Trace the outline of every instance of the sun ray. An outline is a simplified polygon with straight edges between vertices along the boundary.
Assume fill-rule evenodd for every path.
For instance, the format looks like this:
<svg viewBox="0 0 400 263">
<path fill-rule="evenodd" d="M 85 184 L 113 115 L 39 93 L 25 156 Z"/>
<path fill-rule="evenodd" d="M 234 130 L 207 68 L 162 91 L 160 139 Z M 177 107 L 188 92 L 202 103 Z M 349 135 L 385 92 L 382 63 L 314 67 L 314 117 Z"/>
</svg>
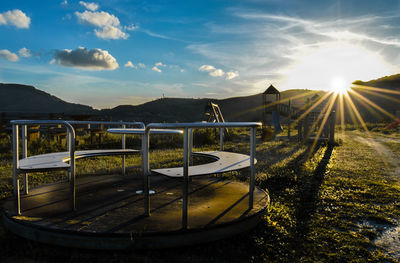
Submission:
<svg viewBox="0 0 400 263">
<path fill-rule="evenodd" d="M 376 91 L 378 92 L 391 94 L 400 95 L 400 91 L 387 89 L 382 88 L 372 87 L 364 85 L 357 84 L 353 84 L 352 90 L 353 89 L 363 89 L 367 90 Z"/>
<path fill-rule="evenodd" d="M 375 103 L 368 99 L 363 96 L 357 92 L 355 91 L 350 92 L 355 95 L 362 100 L 387 116 L 395 120 L 397 119 L 397 117 L 387 111 Z"/>
<path fill-rule="evenodd" d="M 309 108 L 294 121 L 293 124 L 294 125 L 304 118 L 306 116 L 314 109 L 317 107 L 334 92 L 328 92 L 325 94 L 320 98 Z"/>
<path fill-rule="evenodd" d="M 325 115 L 324 113 L 328 111 L 327 109 L 329 108 L 331 104 L 334 105 L 336 98 L 339 93 L 333 93 L 331 97 L 329 99 L 328 103 L 326 103 L 318 115 L 316 120 L 315 121 L 312 125 L 310 130 L 314 130 L 316 126 L 317 126 L 319 122 Z M 333 107 L 332 105 L 331 109 Z"/>
<path fill-rule="evenodd" d="M 394 97 L 379 93 L 379 92 L 368 90 L 363 90 L 365 89 L 361 90 L 362 89 L 358 90 L 359 94 L 364 93 L 371 95 L 383 98 L 400 104 L 400 99 L 394 98 Z"/>
<path fill-rule="evenodd" d="M 367 127 L 365 122 L 359 112 L 357 108 L 352 100 L 350 96 L 347 96 L 345 97 L 352 109 L 361 125 L 364 129 L 367 134 L 368 138 L 370 136 L 369 131 Z"/>
<path fill-rule="evenodd" d="M 321 111 L 320 115 L 324 112 L 323 118 L 320 126 L 317 132 L 317 134 L 314 140 L 310 150 L 309 155 L 307 159 L 309 159 L 316 146 L 324 128 L 325 128 L 325 125 L 331 113 L 333 107 L 335 103 L 337 95 L 339 95 L 336 93 L 331 96 L 330 100 L 325 106 L 323 111 Z M 325 110 L 326 108 L 326 112 Z"/>
<path fill-rule="evenodd" d="M 341 131 L 342 135 L 344 134 L 345 130 L 345 122 L 344 107 L 343 94 L 339 94 L 339 109 L 340 117 Z"/>
<path fill-rule="evenodd" d="M 370 105 L 368 104 L 364 101 L 359 98 L 356 94 L 352 93 L 353 96 L 354 94 L 353 100 L 356 99 L 357 101 L 358 102 L 375 117 L 378 119 L 380 119 L 382 118 L 382 114 L 381 114 Z M 349 95 L 350 97 L 350 94 Z"/>
<path fill-rule="evenodd" d="M 349 96 L 344 96 L 343 99 L 344 97 L 344 102 L 345 110 L 350 114 L 350 118 L 352 122 L 353 125 L 356 125 L 358 122 L 357 118 L 354 111 L 353 110 L 348 99 L 346 98 Z"/>
<path fill-rule="evenodd" d="M 311 91 L 307 92 L 306 93 L 293 96 L 283 99 L 282 99 L 278 102 L 273 102 L 266 105 L 262 105 L 255 107 L 252 108 L 245 111 L 239 112 L 235 114 L 232 115 L 232 117 L 237 117 L 253 112 L 260 110 L 261 110 L 265 107 L 266 108 L 274 106 L 280 103 L 284 103 L 290 101 L 288 100 L 292 100 L 302 98 L 310 95 L 314 93 Z"/>
</svg>

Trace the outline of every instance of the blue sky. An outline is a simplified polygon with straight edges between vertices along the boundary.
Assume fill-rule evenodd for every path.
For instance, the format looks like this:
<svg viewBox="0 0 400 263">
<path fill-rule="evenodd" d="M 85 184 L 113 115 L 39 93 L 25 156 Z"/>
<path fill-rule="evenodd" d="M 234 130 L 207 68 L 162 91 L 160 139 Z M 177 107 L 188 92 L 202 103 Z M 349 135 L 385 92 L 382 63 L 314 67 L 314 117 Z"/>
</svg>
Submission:
<svg viewBox="0 0 400 263">
<path fill-rule="evenodd" d="M 367 80 L 399 72 L 400 60 L 400 1 L 335 1 L 301 0 L 205 1 L 136 1 L 126 0 L 92 1 L 58 0 L 27 1 L 3 0 L 0 9 L 0 82 L 28 84 L 71 102 L 87 104 L 97 108 L 108 108 L 123 104 L 138 104 L 161 97 L 216 98 L 250 95 L 264 91 L 271 83 L 281 90 L 295 88 L 328 90 L 340 82 L 350 83 L 357 79 Z"/>
</svg>

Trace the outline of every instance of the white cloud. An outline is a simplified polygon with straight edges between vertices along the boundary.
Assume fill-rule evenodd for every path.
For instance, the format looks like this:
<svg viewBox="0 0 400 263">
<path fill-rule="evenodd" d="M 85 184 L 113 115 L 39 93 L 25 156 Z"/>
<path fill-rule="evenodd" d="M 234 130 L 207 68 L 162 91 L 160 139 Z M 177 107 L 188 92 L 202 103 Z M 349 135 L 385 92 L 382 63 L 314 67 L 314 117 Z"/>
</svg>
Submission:
<svg viewBox="0 0 400 263">
<path fill-rule="evenodd" d="M 97 37 L 105 39 L 128 39 L 130 34 L 123 32 L 120 23 L 119 19 L 115 16 L 104 11 L 98 12 L 85 11 L 81 13 L 79 12 L 74 12 L 78 19 L 78 22 L 82 24 L 86 24 L 98 27 L 99 28 L 94 30 Z M 134 30 L 130 27 L 127 27 L 128 30 Z"/>
<path fill-rule="evenodd" d="M 140 26 L 136 26 L 132 24 L 133 25 L 128 26 L 124 26 L 124 29 L 128 31 L 133 31 L 138 29 L 139 27 Z"/>
<path fill-rule="evenodd" d="M 213 77 L 221 77 L 225 75 L 225 72 L 221 69 L 216 69 L 214 66 L 210 65 L 202 65 L 199 69 L 199 71 L 208 72 L 209 72 L 209 75 Z"/>
<path fill-rule="evenodd" d="M 161 62 L 159 62 L 155 63 L 156 68 L 157 67 L 162 67 L 160 66 L 164 67 L 167 66 Z"/>
<path fill-rule="evenodd" d="M 137 66 L 135 65 L 130 61 L 129 61 L 123 66 L 137 69 Z"/>
<path fill-rule="evenodd" d="M 152 70 L 160 73 L 163 71 L 158 67 L 166 67 L 166 65 L 161 62 L 156 62 L 158 63 L 155 63 L 153 68 L 152 69 Z"/>
<path fill-rule="evenodd" d="M 146 66 L 146 65 L 142 63 L 138 63 L 137 66 L 140 68 L 145 68 Z"/>
<path fill-rule="evenodd" d="M 5 25 L 10 24 L 15 26 L 18 28 L 29 28 L 30 24 L 30 19 L 25 13 L 18 9 L 8 11 L 0 14 L 0 25 L 5 24 Z"/>
<path fill-rule="evenodd" d="M 216 68 L 214 66 L 210 65 L 202 65 L 199 69 L 199 71 L 203 71 L 210 72 L 215 70 Z"/>
<path fill-rule="evenodd" d="M 222 69 L 217 69 L 214 71 L 212 71 L 208 74 L 211 76 L 216 77 L 220 77 L 224 76 L 225 73 L 224 72 Z"/>
<path fill-rule="evenodd" d="M 95 29 L 95 33 L 97 37 L 105 39 L 127 39 L 129 38 L 129 34 L 126 33 L 121 31 L 121 29 L 117 27 L 106 25 L 108 26 L 104 26 L 101 31 Z"/>
<path fill-rule="evenodd" d="M 63 0 L 65 1 L 61 2 L 61 5 L 68 5 L 68 1 L 67 0 Z"/>
<path fill-rule="evenodd" d="M 3 58 L 13 62 L 15 62 L 19 60 L 18 56 L 14 53 L 10 52 L 9 50 L 3 49 L 4 50 L 0 50 L 0 58 Z"/>
<path fill-rule="evenodd" d="M 156 66 L 155 66 L 151 69 L 154 71 L 161 73 L 163 71 L 160 69 Z"/>
<path fill-rule="evenodd" d="M 119 67 L 119 66 L 115 58 L 105 50 L 97 49 L 91 49 L 89 50 L 83 47 L 79 47 L 75 50 L 70 50 L 66 49 L 62 50 L 56 50 L 53 63 L 64 66 L 93 70 L 114 70 Z"/>
<path fill-rule="evenodd" d="M 28 49 L 24 47 L 25 48 L 21 48 L 18 52 L 21 57 L 30 57 L 32 56 L 32 52 Z"/>
<path fill-rule="evenodd" d="M 237 71 L 228 71 L 230 72 L 226 72 L 226 79 L 229 80 L 230 80 L 239 76 L 239 72 Z"/>
<path fill-rule="evenodd" d="M 80 1 L 79 4 L 83 6 L 87 9 L 91 11 L 96 11 L 99 7 L 99 5 L 95 3 L 91 2 L 87 3 L 89 2 Z"/>
<path fill-rule="evenodd" d="M 117 17 L 113 15 L 103 11 L 99 12 L 84 11 L 83 13 L 77 12 L 75 12 L 76 17 L 77 16 L 79 23 L 83 24 L 87 24 L 99 27 L 110 26 L 118 26 L 120 25 L 120 21 Z"/>
</svg>

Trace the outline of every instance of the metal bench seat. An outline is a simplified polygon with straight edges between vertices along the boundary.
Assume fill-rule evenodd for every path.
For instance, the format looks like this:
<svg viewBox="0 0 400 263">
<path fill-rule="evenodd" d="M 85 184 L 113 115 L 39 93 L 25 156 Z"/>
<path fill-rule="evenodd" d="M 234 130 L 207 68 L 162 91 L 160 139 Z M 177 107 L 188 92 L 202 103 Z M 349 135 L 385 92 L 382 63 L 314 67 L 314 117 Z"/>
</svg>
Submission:
<svg viewBox="0 0 400 263">
<path fill-rule="evenodd" d="M 37 172 L 51 170 L 58 170 L 67 169 L 71 166 L 68 162 L 70 161 L 70 152 L 57 152 L 55 153 L 51 153 L 32 156 L 26 158 L 20 159 L 19 167 L 19 171 L 24 172 Z M 87 157 L 103 156 L 116 155 L 124 155 L 131 154 L 140 153 L 140 150 L 126 149 L 108 149 L 104 150 L 91 150 L 75 151 L 75 159 Z"/>
<path fill-rule="evenodd" d="M 216 160 L 210 163 L 199 165 L 189 166 L 188 171 L 189 169 L 188 176 L 197 176 L 228 172 L 242 169 L 250 167 L 250 156 L 243 154 L 229 152 L 223 151 L 205 151 L 201 152 L 194 152 L 193 155 L 210 157 Z M 171 177 L 183 177 L 183 167 L 176 167 L 174 168 L 152 169 L 152 172 L 163 175 Z M 255 164 L 258 161 L 254 160 Z"/>
</svg>

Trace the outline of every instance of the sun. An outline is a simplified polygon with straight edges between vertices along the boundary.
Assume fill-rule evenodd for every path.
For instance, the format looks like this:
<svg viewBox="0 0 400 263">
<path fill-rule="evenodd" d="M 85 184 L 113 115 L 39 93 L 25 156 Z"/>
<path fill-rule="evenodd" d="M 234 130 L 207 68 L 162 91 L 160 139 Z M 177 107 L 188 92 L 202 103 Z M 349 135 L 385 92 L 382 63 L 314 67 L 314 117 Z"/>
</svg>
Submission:
<svg viewBox="0 0 400 263">
<path fill-rule="evenodd" d="M 331 78 L 330 83 L 330 90 L 337 94 L 347 94 L 348 90 L 349 91 L 351 86 L 351 82 L 347 81 L 346 80 L 344 77 L 338 76 L 334 76 L 336 77 Z"/>
<path fill-rule="evenodd" d="M 301 46 L 296 49 L 290 57 L 292 64 L 286 68 L 282 69 L 279 73 L 286 77 L 282 82 L 282 89 L 303 89 L 332 91 L 344 94 L 355 80 L 369 80 L 392 74 L 395 70 L 391 65 L 387 63 L 379 53 L 374 52 L 359 45 L 350 43 L 333 41 L 333 42 L 318 43 L 310 46 Z"/>
</svg>

